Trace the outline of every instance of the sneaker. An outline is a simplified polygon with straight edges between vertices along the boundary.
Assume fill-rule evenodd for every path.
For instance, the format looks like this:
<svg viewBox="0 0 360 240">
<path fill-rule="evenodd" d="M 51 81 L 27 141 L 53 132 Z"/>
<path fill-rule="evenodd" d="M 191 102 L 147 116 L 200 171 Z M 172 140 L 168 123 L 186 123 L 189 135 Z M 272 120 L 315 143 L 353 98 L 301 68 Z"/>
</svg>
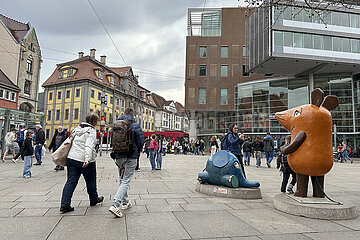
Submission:
<svg viewBox="0 0 360 240">
<path fill-rule="evenodd" d="M 32 165 L 41 165 L 41 163 L 39 162 L 37 162 Z"/>
<path fill-rule="evenodd" d="M 104 198 L 103 196 L 99 197 L 98 197 L 97 201 L 94 203 L 90 203 L 90 206 L 94 206 L 99 203 L 103 202 Z"/>
<path fill-rule="evenodd" d="M 59 169 L 57 165 L 54 169 L 54 171 L 58 171 Z"/>
<path fill-rule="evenodd" d="M 271 167 L 270 163 L 267 163 L 268 168 L 272 168 Z"/>
<path fill-rule="evenodd" d="M 142 170 L 138 169 L 135 171 L 139 172 Z"/>
<path fill-rule="evenodd" d="M 17 163 L 17 160 L 16 159 L 12 159 L 13 164 L 14 163 Z"/>
<path fill-rule="evenodd" d="M 131 208 L 132 206 L 131 202 L 130 201 L 126 204 L 123 204 L 121 207 L 122 210 L 126 210 Z"/>
<path fill-rule="evenodd" d="M 69 212 L 74 211 L 74 208 L 70 206 L 61 206 L 60 211 L 61 213 L 65 213 Z"/>
<path fill-rule="evenodd" d="M 32 177 L 29 175 L 24 176 L 22 177 L 26 179 Z"/>
<path fill-rule="evenodd" d="M 116 217 L 120 218 L 124 215 L 123 214 L 118 207 L 112 205 L 111 207 L 110 205 L 109 211 Z"/>
<path fill-rule="evenodd" d="M 4 159 L 2 159 L 2 162 L 8 162 Z"/>
</svg>

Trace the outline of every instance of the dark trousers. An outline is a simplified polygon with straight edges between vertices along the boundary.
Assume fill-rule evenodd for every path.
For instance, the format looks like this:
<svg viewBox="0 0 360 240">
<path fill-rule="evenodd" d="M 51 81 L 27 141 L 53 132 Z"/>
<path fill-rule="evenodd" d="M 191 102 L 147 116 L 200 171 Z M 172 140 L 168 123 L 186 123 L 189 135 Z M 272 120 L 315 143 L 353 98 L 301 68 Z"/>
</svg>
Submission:
<svg viewBox="0 0 360 240">
<path fill-rule="evenodd" d="M 243 156 L 241 155 L 236 155 L 234 154 L 237 158 L 239 160 L 242 171 L 245 178 L 246 178 L 245 169 L 244 170 Z"/>
<path fill-rule="evenodd" d="M 139 165 L 140 153 L 137 157 L 137 163 L 135 169 L 135 170 L 139 170 L 140 169 Z"/>
<path fill-rule="evenodd" d="M 62 197 L 61 202 L 61 206 L 71 206 L 71 199 L 74 191 L 78 183 L 81 173 L 85 180 L 88 194 L 89 196 L 90 204 L 97 202 L 98 197 L 96 183 L 96 166 L 95 162 L 91 162 L 87 167 L 83 168 L 83 162 L 76 161 L 68 158 L 67 161 L 67 181 L 63 189 Z"/>
<path fill-rule="evenodd" d="M 296 173 L 292 171 L 286 170 L 283 173 L 283 179 L 281 187 L 281 192 L 286 192 L 286 187 L 288 183 L 288 181 L 290 177 L 291 174 L 292 178 L 291 184 L 294 186 L 296 183 Z"/>
<path fill-rule="evenodd" d="M 20 154 L 23 152 L 23 148 L 24 148 L 23 142 L 17 142 L 19 146 L 20 150 L 19 151 L 14 158 L 15 160 L 21 155 L 22 160 L 24 160 L 24 158 L 23 154 Z"/>
</svg>

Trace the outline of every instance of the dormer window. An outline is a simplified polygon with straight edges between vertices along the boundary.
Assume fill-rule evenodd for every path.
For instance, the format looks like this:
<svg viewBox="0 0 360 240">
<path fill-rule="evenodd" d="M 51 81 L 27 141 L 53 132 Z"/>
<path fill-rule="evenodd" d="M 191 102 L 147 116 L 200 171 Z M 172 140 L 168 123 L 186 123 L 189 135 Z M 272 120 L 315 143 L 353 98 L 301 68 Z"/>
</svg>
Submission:
<svg viewBox="0 0 360 240">
<path fill-rule="evenodd" d="M 65 78 L 69 78 L 75 75 L 75 74 L 77 70 L 77 68 L 73 66 L 64 66 L 59 69 L 59 77 L 60 79 Z"/>
<path fill-rule="evenodd" d="M 111 84 L 112 85 L 116 85 L 116 78 L 115 74 L 111 73 L 107 73 L 109 74 L 106 74 L 108 80 Z"/>
<path fill-rule="evenodd" d="M 95 68 L 94 69 L 97 79 L 100 81 L 103 81 L 104 69 L 103 69 L 99 67 Z"/>
</svg>

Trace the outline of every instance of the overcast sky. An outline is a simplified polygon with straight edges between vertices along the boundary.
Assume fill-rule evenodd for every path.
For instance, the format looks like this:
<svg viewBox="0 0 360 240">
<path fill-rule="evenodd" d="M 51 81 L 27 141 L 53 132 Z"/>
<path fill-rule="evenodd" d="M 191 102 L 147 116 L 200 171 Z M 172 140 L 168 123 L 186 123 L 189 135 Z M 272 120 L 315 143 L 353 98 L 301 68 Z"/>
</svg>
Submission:
<svg viewBox="0 0 360 240">
<path fill-rule="evenodd" d="M 184 103 L 185 44 L 187 31 L 187 8 L 192 7 L 203 7 L 205 0 L 90 0 L 128 65 L 133 67 L 134 73 L 140 76 L 139 81 L 142 86 L 164 97 L 168 100 L 174 100 Z M 35 27 L 42 51 L 43 61 L 41 72 L 41 84 L 50 76 L 58 63 L 75 59 L 78 51 L 83 51 L 87 56 L 91 47 L 96 49 L 96 58 L 100 59 L 100 55 L 107 55 L 108 66 L 126 66 L 105 32 L 87 0 L 18 0 L 9 1 L 1 6 L 1 14 L 22 22 L 29 22 Z M 243 0 L 206 0 L 205 7 L 215 7 L 236 6 L 243 4 Z M 167 77 L 149 74 L 148 70 L 179 77 Z M 62 51 L 67 53 L 56 52 L 50 49 Z"/>
</svg>

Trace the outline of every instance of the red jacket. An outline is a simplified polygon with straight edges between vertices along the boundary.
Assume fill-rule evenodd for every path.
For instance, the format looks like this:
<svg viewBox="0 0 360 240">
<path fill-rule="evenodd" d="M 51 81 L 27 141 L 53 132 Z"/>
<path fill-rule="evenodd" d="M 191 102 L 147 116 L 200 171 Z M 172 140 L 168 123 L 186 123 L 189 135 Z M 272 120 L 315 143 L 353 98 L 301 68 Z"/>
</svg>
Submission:
<svg viewBox="0 0 360 240">
<path fill-rule="evenodd" d="M 152 139 L 150 143 L 149 149 L 152 150 L 158 150 L 158 142 L 156 140 Z"/>
</svg>

